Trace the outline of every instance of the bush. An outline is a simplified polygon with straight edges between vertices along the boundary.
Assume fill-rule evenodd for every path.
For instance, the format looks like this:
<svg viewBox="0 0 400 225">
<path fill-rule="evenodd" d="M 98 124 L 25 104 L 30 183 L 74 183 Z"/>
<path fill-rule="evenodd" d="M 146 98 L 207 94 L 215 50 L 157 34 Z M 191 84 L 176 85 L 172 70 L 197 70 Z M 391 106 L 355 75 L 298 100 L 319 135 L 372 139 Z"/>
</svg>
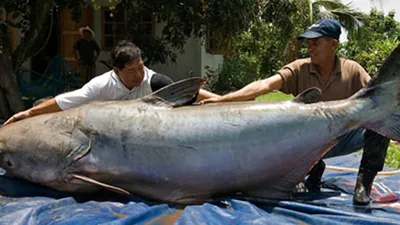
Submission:
<svg viewBox="0 0 400 225">
<path fill-rule="evenodd" d="M 208 72 L 206 76 L 208 79 L 213 81 L 209 83 L 207 87 L 211 90 L 218 93 L 224 93 L 239 89 L 253 81 L 273 75 L 283 64 L 279 51 L 279 47 L 282 45 L 276 33 L 276 28 L 270 24 L 262 23 L 254 23 L 249 30 L 234 38 L 233 47 L 234 51 L 232 56 L 228 57 L 225 57 L 224 62 L 221 68 L 206 68 Z"/>
</svg>

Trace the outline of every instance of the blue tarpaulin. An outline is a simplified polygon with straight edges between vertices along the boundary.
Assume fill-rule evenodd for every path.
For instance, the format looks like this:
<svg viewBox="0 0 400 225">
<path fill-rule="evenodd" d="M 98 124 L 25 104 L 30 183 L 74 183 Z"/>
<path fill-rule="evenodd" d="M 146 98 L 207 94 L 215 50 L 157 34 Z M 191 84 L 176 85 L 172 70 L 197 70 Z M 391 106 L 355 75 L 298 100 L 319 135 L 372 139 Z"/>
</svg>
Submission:
<svg viewBox="0 0 400 225">
<path fill-rule="evenodd" d="M 246 198 L 238 196 L 230 198 L 215 199 L 215 201 L 197 205 L 184 206 L 146 201 L 135 197 L 125 197 L 105 191 L 96 195 L 80 195 L 72 196 L 21 180 L 6 176 L 0 175 L 0 224 L 16 224 L 20 225 L 31 224 L 72 224 L 76 225 L 91 224 L 211 224 L 366 224 L 400 224 L 400 174 L 389 176 L 378 176 L 375 180 L 372 195 L 376 201 L 367 206 L 354 206 L 351 201 L 356 178 L 356 172 L 327 171 L 323 175 L 323 191 L 319 193 L 299 193 L 293 201 L 277 201 L 254 198 Z M 326 160 L 328 165 L 358 168 L 360 157 L 359 152 L 351 155 L 333 158 Z M 384 170 L 394 170 L 389 167 Z M 5 172 L 0 170 L 1 175 Z"/>
</svg>

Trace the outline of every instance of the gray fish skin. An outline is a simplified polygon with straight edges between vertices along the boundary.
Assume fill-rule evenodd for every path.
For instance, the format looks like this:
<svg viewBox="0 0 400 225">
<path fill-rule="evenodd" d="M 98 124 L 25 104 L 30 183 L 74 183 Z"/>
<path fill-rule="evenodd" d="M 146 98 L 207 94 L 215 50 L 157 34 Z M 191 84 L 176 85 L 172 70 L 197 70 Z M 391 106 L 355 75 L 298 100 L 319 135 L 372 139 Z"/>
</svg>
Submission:
<svg viewBox="0 0 400 225">
<path fill-rule="evenodd" d="M 121 124 L 102 124 L 94 122 L 105 118 L 101 115 L 94 115 L 96 110 L 90 113 L 91 117 L 86 123 L 97 126 L 91 128 L 102 134 L 98 136 L 93 149 L 103 149 L 100 154 L 92 151 L 79 164 L 77 172 L 87 165 L 95 165 L 98 175 L 90 176 L 141 195 L 168 201 L 182 201 L 187 196 L 208 197 L 218 193 L 233 193 L 237 191 L 246 192 L 269 186 L 276 183 L 287 175 L 293 175 L 291 185 L 283 187 L 287 189 L 302 179 L 314 162 L 324 154 L 330 143 L 335 142 L 335 137 L 344 132 L 351 119 L 339 118 L 342 113 L 340 108 L 338 113 L 329 117 L 319 111 L 319 107 L 289 103 L 283 104 L 253 103 L 177 108 L 179 109 L 151 109 L 142 113 L 138 112 L 123 116 L 121 121 L 136 121 L 121 128 Z M 100 175 L 114 170 L 115 174 L 102 179 Z M 113 114 L 114 110 L 110 109 L 108 113 Z M 312 118 L 308 114 L 315 114 Z M 156 190 L 161 188 L 162 192 Z"/>
<path fill-rule="evenodd" d="M 93 192 L 103 187 L 116 191 L 123 190 L 132 194 L 159 201 L 189 204 L 200 203 L 216 196 L 233 194 L 240 192 L 248 195 L 280 199 L 289 197 L 293 187 L 302 180 L 310 169 L 336 142 L 337 137 L 359 127 L 369 128 L 396 140 L 400 140 L 399 79 L 399 48 L 396 49 L 383 66 L 380 75 L 369 85 L 347 100 L 306 104 L 301 102 L 289 101 L 275 103 L 265 102 L 249 102 L 227 103 L 193 106 L 179 106 L 195 93 L 201 85 L 201 80 L 189 79 L 165 88 L 158 92 L 139 100 L 110 102 L 96 102 L 72 110 L 38 116 L 8 125 L 0 129 L 0 166 L 15 176 L 59 190 L 73 192 Z M 186 95 L 179 98 L 181 92 Z M 178 93 L 173 93 L 178 87 Z"/>
</svg>

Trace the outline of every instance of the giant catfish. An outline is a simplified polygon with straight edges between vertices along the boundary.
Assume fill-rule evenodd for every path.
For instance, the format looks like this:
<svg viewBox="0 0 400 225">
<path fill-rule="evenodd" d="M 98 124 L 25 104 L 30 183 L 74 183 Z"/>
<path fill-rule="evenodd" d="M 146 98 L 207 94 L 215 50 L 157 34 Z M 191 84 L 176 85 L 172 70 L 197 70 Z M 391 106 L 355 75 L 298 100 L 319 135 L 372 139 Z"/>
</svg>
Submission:
<svg viewBox="0 0 400 225">
<path fill-rule="evenodd" d="M 66 111 L 32 117 L 0 128 L 0 166 L 12 175 L 62 191 L 75 192 L 94 192 L 102 188 L 164 202 L 174 202 L 187 204 L 200 203 L 216 196 L 240 193 L 247 195 L 281 199 L 290 196 L 293 187 L 302 180 L 310 169 L 336 142 L 337 137 L 357 128 L 369 128 L 395 140 L 400 140 L 400 107 L 400 47 L 398 46 L 390 55 L 374 79 L 364 88 L 351 97 L 342 101 L 316 102 L 319 92 L 314 89 L 307 90 L 293 100 L 275 103 L 258 101 L 212 104 L 192 106 L 182 106 L 195 95 L 204 81 L 200 78 L 193 78 L 174 83 L 150 95 L 137 100 L 104 102 L 96 102 Z"/>
</svg>

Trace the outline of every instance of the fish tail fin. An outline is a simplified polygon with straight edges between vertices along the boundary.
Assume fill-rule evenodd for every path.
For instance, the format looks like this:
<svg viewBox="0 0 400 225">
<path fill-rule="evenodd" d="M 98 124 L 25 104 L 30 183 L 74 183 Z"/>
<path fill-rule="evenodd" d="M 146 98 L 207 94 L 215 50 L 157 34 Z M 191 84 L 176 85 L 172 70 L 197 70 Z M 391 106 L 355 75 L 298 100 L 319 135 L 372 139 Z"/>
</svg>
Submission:
<svg viewBox="0 0 400 225">
<path fill-rule="evenodd" d="M 378 133 L 394 140 L 400 141 L 400 43 L 391 53 L 385 61 L 377 73 L 367 86 L 355 94 L 352 98 L 355 99 L 368 99 L 368 106 L 366 109 L 369 113 L 365 111 L 360 113 L 370 115 L 363 127 L 373 130 Z"/>
</svg>

